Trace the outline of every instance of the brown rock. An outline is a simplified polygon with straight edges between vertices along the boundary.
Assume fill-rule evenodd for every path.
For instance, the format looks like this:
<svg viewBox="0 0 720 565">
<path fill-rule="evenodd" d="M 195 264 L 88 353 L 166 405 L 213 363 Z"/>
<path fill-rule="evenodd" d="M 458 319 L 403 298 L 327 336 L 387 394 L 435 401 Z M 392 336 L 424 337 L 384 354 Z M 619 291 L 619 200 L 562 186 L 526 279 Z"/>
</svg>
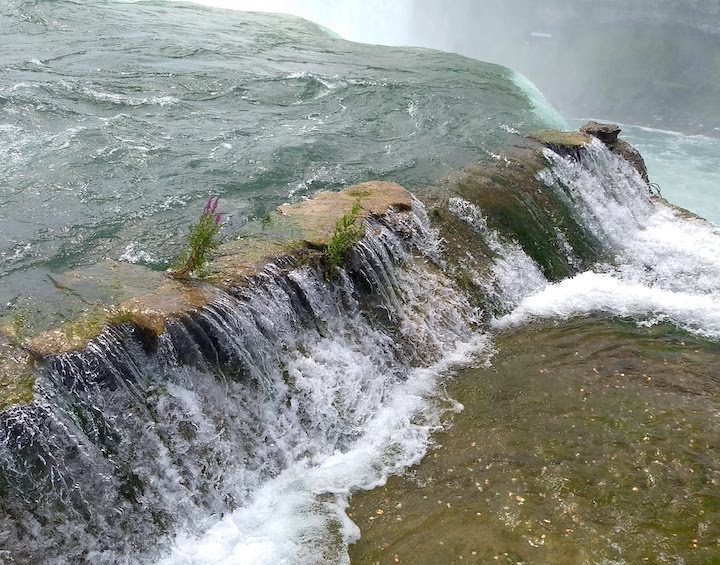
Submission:
<svg viewBox="0 0 720 565">
<path fill-rule="evenodd" d="M 637 149 L 630 144 L 623 140 L 617 139 L 621 129 L 616 124 L 604 124 L 592 121 L 579 128 L 581 132 L 594 136 L 604 143 L 612 152 L 622 157 L 630 163 L 638 172 L 646 184 L 650 184 L 647 168 L 643 158 Z"/>
<path fill-rule="evenodd" d="M 650 183 L 649 177 L 646 165 L 642 156 L 637 149 L 626 141 L 618 139 L 614 144 L 608 144 L 608 147 L 615 153 L 621 156 L 629 162 L 638 172 L 648 186 Z"/>
<path fill-rule="evenodd" d="M 383 215 L 391 209 L 408 210 L 412 208 L 412 197 L 409 192 L 396 183 L 390 182 L 375 181 L 355 185 L 340 192 L 320 192 L 310 200 L 291 205 L 287 204 L 280 206 L 277 211 L 280 216 L 292 219 L 300 231 L 300 237 L 308 245 L 315 248 L 324 248 L 329 243 L 339 219 L 349 213 L 355 203 L 359 201 L 361 210 L 357 221 L 361 221 L 371 215 Z"/>
<path fill-rule="evenodd" d="M 620 127 L 614 124 L 605 124 L 593 121 L 591 121 L 581 127 L 579 131 L 593 136 L 599 139 L 604 143 L 609 144 L 617 141 L 618 136 L 621 131 Z"/>
</svg>

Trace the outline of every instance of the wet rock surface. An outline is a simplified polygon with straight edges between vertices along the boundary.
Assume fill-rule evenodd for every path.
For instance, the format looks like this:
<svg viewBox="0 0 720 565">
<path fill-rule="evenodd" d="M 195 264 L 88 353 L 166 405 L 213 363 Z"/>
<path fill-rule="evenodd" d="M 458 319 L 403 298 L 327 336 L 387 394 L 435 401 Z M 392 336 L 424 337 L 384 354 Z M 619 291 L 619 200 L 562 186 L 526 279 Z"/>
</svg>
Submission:
<svg viewBox="0 0 720 565">
<path fill-rule="evenodd" d="M 8 337 L 0 331 L 0 411 L 10 406 L 20 404 L 26 404 L 33 401 L 33 388 L 35 380 L 31 370 L 29 353 L 12 344 Z"/>
<path fill-rule="evenodd" d="M 216 287 L 226 290 L 251 284 L 252 279 L 271 263 L 307 259 L 309 253 L 324 249 L 330 241 L 337 221 L 351 210 L 356 202 L 360 204 L 359 223 L 371 215 L 381 216 L 391 209 L 406 211 L 412 209 L 412 195 L 398 184 L 389 182 L 367 182 L 350 187 L 340 192 L 320 192 L 311 199 L 296 204 L 280 206 L 259 231 L 223 244 L 201 280 L 181 281 L 170 278 L 163 272 L 132 264 L 110 260 L 49 277 L 56 290 L 67 297 L 67 303 L 73 307 L 66 312 L 42 313 L 43 319 L 56 320 L 54 325 L 40 329 L 35 335 L 27 336 L 27 344 L 33 352 L 42 357 L 82 350 L 108 326 L 129 323 L 142 331 L 148 336 L 157 338 L 172 320 L 208 305 L 213 299 Z M 12 327 L 11 319 L 3 325 Z"/>
</svg>

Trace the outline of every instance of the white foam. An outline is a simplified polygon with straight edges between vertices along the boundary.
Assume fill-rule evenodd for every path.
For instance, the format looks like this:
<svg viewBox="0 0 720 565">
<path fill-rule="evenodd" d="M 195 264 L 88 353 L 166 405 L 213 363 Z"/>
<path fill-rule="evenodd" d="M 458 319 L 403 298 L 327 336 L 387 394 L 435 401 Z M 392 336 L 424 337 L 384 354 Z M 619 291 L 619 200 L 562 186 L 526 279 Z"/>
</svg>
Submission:
<svg viewBox="0 0 720 565">
<path fill-rule="evenodd" d="M 249 505 L 220 520 L 199 539 L 191 537 L 180 537 L 172 554 L 161 564 L 225 564 L 316 563 L 323 556 L 324 562 L 349 563 L 345 546 L 359 537 L 359 531 L 345 514 L 348 498 L 353 491 L 372 488 L 384 484 L 388 477 L 419 461 L 425 452 L 431 432 L 440 426 L 437 391 L 437 377 L 456 363 L 465 363 L 485 345 L 485 338 L 478 337 L 459 345 L 434 367 L 413 371 L 404 382 L 389 394 L 351 450 L 329 454 L 320 462 L 296 464 L 262 486 Z M 443 398 L 450 409 L 459 407 Z M 333 536 L 332 531 L 339 531 L 339 538 Z"/>
<path fill-rule="evenodd" d="M 494 325 L 500 329 L 512 328 L 536 319 L 565 319 L 599 313 L 632 319 L 647 324 L 670 321 L 688 331 L 713 339 L 720 339 L 720 297 L 713 295 L 668 290 L 639 283 L 629 282 L 613 274 L 586 272 L 556 284 L 549 285 L 541 291 L 527 298 L 511 313 L 497 320 Z"/>
<path fill-rule="evenodd" d="M 173 96 L 167 95 L 162 96 L 140 97 L 130 96 L 118 93 L 105 92 L 90 88 L 82 87 L 81 91 L 88 96 L 98 101 L 107 102 L 118 105 L 132 106 L 151 105 L 157 105 L 163 107 L 173 105 L 178 103 L 179 99 Z"/>
<path fill-rule="evenodd" d="M 145 263 L 149 264 L 157 262 L 157 256 L 154 254 L 144 250 L 140 249 L 140 244 L 137 242 L 132 242 L 127 245 L 123 253 L 119 258 L 120 261 L 126 262 L 134 264 L 139 263 Z"/>
<path fill-rule="evenodd" d="M 720 339 L 720 228 L 701 219 L 686 216 L 662 201 L 652 199 L 647 187 L 634 169 L 627 162 L 608 151 L 599 141 L 594 140 L 580 162 L 548 152 L 552 167 L 540 173 L 539 178 L 565 196 L 576 210 L 589 230 L 616 253 L 612 263 L 598 265 L 595 270 L 552 285 L 523 300 L 516 309 L 496 322 L 497 327 L 511 327 L 538 318 L 562 319 L 599 313 L 632 318 L 643 323 L 669 321 L 688 331 L 713 339 Z"/>
<path fill-rule="evenodd" d="M 356 300 L 352 279 L 342 271 L 337 284 L 344 290 L 340 295 L 313 272 L 302 268 L 287 275 L 305 296 L 307 306 L 326 328 L 320 337 L 315 332 L 297 332 L 282 314 L 282 293 L 269 290 L 268 303 L 258 302 L 252 308 L 267 317 L 264 322 L 282 344 L 282 364 L 292 393 L 288 405 L 279 407 L 292 427 L 257 444 L 255 458 L 268 458 L 263 449 L 283 453 L 283 466 L 274 477 L 263 477 L 241 508 L 221 518 L 199 536 L 196 529 L 179 535 L 170 555 L 161 562 L 166 565 L 177 564 L 348 563 L 347 547 L 360 533 L 344 512 L 352 492 L 384 484 L 388 477 L 419 461 L 426 451 L 432 431 L 440 428 L 442 413 L 462 407 L 444 396 L 437 382 L 457 363 L 467 363 L 485 349 L 487 337 L 474 331 L 478 314 L 448 279 L 408 254 L 406 240 L 413 240 L 413 248 L 429 259 L 437 252 L 436 233 L 430 230 L 421 203 L 414 203 L 415 215 L 389 213 L 383 225 L 367 222 L 365 238 L 357 245 L 355 261 L 366 266 L 362 271 L 368 285 L 375 289 L 392 327 L 391 335 L 371 325 Z M 238 318 L 231 323 L 248 324 L 232 303 L 224 311 Z M 244 466 L 240 465 L 228 482 L 246 482 Z M 411 368 L 413 361 L 437 360 L 430 368 Z M 251 329 L 228 329 L 228 335 L 242 335 L 245 342 Z M 279 414 L 267 413 L 267 421 L 273 422 Z M 253 347 L 253 356 L 263 349 L 262 344 Z M 276 391 L 278 383 L 273 381 L 267 389 Z"/>
<path fill-rule="evenodd" d="M 453 214 L 466 223 L 483 239 L 495 256 L 489 275 L 478 276 L 475 284 L 483 288 L 489 296 L 493 298 L 506 308 L 515 306 L 525 297 L 545 287 L 547 281 L 538 267 L 517 242 L 504 240 L 496 231 L 489 228 L 487 221 L 478 207 L 471 203 L 460 198 L 451 198 L 447 206 Z"/>
</svg>

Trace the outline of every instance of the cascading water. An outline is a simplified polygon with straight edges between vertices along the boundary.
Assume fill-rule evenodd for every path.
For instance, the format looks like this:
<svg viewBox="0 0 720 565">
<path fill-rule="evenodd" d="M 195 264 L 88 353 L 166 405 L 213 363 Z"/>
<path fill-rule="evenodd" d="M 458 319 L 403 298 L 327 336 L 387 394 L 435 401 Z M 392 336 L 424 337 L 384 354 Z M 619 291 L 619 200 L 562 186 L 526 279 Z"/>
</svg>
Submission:
<svg viewBox="0 0 720 565">
<path fill-rule="evenodd" d="M 482 192 L 487 184 L 501 192 L 507 180 L 494 170 L 498 182 L 491 184 L 484 179 L 462 185 L 462 198 L 450 198 L 448 209 L 480 238 L 460 244 L 459 263 L 484 266 L 473 279 L 492 303 L 490 328 L 495 353 L 486 368 L 459 370 L 447 389 L 465 408 L 453 418 L 453 428 L 439 433 L 431 454 L 406 476 L 352 499 L 349 511 L 364 535 L 350 550 L 352 562 L 487 563 L 715 563 L 719 554 L 717 489 L 720 465 L 716 444 L 719 405 L 718 356 L 720 336 L 720 233 L 716 226 L 674 207 L 655 196 L 633 167 L 596 140 L 573 151 L 543 151 L 548 165 L 512 195 L 519 207 L 529 202 L 521 197 L 547 190 L 569 208 L 579 227 L 603 245 L 582 271 L 562 280 L 544 284 L 528 257 L 537 241 L 513 215 Z M 477 246 L 491 250 L 485 263 L 474 260 Z M 568 242 L 577 240 L 572 228 L 560 231 Z M 496 282 L 511 281 L 505 293 L 497 293 Z M 489 227 L 516 226 L 515 234 Z M 488 202 L 487 210 L 470 202 Z M 503 221 L 491 215 L 492 205 Z"/>
<path fill-rule="evenodd" d="M 418 214 L 389 214 L 384 224 L 368 222 L 365 238 L 358 244 L 350 267 L 335 284 L 327 285 L 320 272 L 301 266 L 270 266 L 253 285 L 229 295 L 218 291 L 211 305 L 170 325 L 152 349 L 125 326 L 108 330 L 83 352 L 60 355 L 39 375 L 35 404 L 4 411 L 0 448 L 3 488 L 2 528 L 18 562 L 39 557 L 46 563 L 87 560 L 97 563 L 144 560 L 162 554 L 154 540 L 180 532 L 196 532 L 228 514 L 211 532 L 241 523 L 243 551 L 257 551 L 257 562 L 312 562 L 339 527 L 345 540 L 356 533 L 341 519 L 342 502 L 353 488 L 367 488 L 417 460 L 443 408 L 435 386 L 437 372 L 453 360 L 477 353 L 484 340 L 474 333 L 475 311 L 424 254 L 414 261 L 412 253 L 424 248 L 431 256 L 438 244 L 418 201 Z M 180 542 L 169 562 L 184 562 L 188 553 L 212 563 L 223 557 L 202 544 Z M 331 552 L 343 555 L 345 544 L 340 542 Z M 276 528 L 282 529 L 284 542 L 278 544 Z M 437 362 L 435 369 L 419 368 Z"/>
<path fill-rule="evenodd" d="M 545 287 L 547 281 L 538 267 L 517 242 L 504 240 L 497 232 L 489 227 L 486 219 L 479 208 L 473 204 L 460 198 L 450 198 L 448 204 L 449 210 L 460 219 L 468 224 L 474 231 L 488 246 L 495 256 L 489 274 L 474 273 L 473 284 L 483 289 L 489 303 L 495 304 L 500 312 L 510 310 L 523 298 Z"/>
<path fill-rule="evenodd" d="M 1 64 L 7 84 L 0 85 L 0 135 L 5 140 L 3 223 L 7 236 L 0 257 L 4 311 L 28 293 L 49 313 L 70 297 L 45 277 L 109 257 L 163 268 L 208 190 L 218 191 L 230 213 L 225 232 L 263 230 L 253 223 L 280 204 L 371 178 L 390 179 L 418 190 L 432 210 L 415 201 L 412 213 L 399 210 L 371 218 L 337 279 L 328 282 L 320 269 L 290 258 L 269 264 L 247 285 L 226 292 L 215 288 L 208 306 L 172 318 L 159 338 L 127 323 L 109 327 L 83 350 L 46 357 L 37 364 L 34 397 L 24 405 L 7 395 L 0 413 L 0 560 L 12 563 L 344 563 L 359 531 L 344 511 L 353 492 L 373 488 L 421 459 L 446 414 L 462 407 L 444 393 L 443 379 L 454 365 L 485 355 L 494 330 L 512 330 L 534 319 L 562 320 L 592 314 L 622 317 L 646 325 L 662 320 L 715 340 L 720 337 L 720 231 L 653 198 L 635 170 L 597 141 L 559 156 L 517 137 L 561 122 L 532 85 L 507 69 L 431 51 L 353 45 L 289 18 L 223 12 L 163 3 L 43 3 L 14 0 L 0 9 L 13 39 Z M 479 159 L 479 173 L 463 184 L 460 168 Z M 44 57 L 52 45 L 58 57 Z"/>
<path fill-rule="evenodd" d="M 128 326 L 111 327 L 81 352 L 58 355 L 38 374 L 35 402 L 2 411 L 0 466 L 4 494 L 0 516 L 6 555 L 16 561 L 128 563 L 158 561 L 167 564 L 188 563 L 347 562 L 347 547 L 360 533 L 343 511 L 353 491 L 372 488 L 420 460 L 444 412 L 461 408 L 443 394 L 438 379 L 455 362 L 466 362 L 488 347 L 482 316 L 448 278 L 443 246 L 421 203 L 415 199 L 412 213 L 390 212 L 381 219 L 368 220 L 364 236 L 338 280 L 329 285 L 319 270 L 293 263 L 271 263 L 250 285 L 228 293 L 217 290 L 210 305 L 174 321 L 155 342 Z M 552 285 L 513 236 L 490 228 L 483 210 L 463 198 L 449 198 L 448 210 L 469 227 L 491 252 L 488 270 L 474 273 L 473 283 L 483 292 L 495 328 L 508 329 L 536 318 L 565 318 L 597 312 L 630 318 L 645 324 L 667 319 L 698 334 L 718 338 L 718 229 L 653 199 L 637 172 L 595 140 L 578 155 L 562 156 L 547 149 L 548 166 L 537 178 L 576 214 L 581 224 L 612 253 L 612 261 Z M 568 241 L 558 228 L 558 240 Z"/>
<path fill-rule="evenodd" d="M 500 326 L 515 325 L 534 318 L 564 318 L 602 312 L 647 322 L 670 321 L 687 330 L 712 339 L 720 337 L 720 233 L 717 226 L 690 216 L 660 201 L 653 200 L 646 185 L 631 164 L 612 153 L 598 141 L 593 141 L 585 150 L 580 160 L 560 156 L 548 150 L 546 156 L 552 165 L 538 175 L 540 179 L 571 204 L 586 228 L 613 252 L 612 264 L 600 264 L 595 269 L 549 286 L 524 300 L 516 310 L 498 322 Z"/>
</svg>

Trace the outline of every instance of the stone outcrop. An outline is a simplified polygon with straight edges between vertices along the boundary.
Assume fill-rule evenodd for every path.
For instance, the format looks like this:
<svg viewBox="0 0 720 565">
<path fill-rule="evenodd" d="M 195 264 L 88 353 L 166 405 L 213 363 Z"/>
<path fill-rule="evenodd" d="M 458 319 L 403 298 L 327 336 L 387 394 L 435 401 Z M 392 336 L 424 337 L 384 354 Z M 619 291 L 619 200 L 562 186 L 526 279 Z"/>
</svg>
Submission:
<svg viewBox="0 0 720 565">
<path fill-rule="evenodd" d="M 552 130 L 541 130 L 530 133 L 527 137 L 562 155 L 566 155 L 579 159 L 581 149 L 593 139 L 589 134 L 582 132 L 572 132 Z"/>
<path fill-rule="evenodd" d="M 183 315 L 202 308 L 212 302 L 217 289 L 228 290 L 248 285 L 268 264 L 286 259 L 318 260 L 331 238 L 337 221 L 351 210 L 356 201 L 360 203 L 359 222 L 372 215 L 382 216 L 392 209 L 407 211 L 412 208 L 412 195 L 399 185 L 391 182 L 366 182 L 339 192 L 320 192 L 308 201 L 280 206 L 256 233 L 221 245 L 203 280 L 180 281 L 146 267 L 109 260 L 84 268 L 52 276 L 56 288 L 76 304 L 84 304 L 83 312 L 58 312 L 55 318 L 70 320 L 25 339 L 15 336 L 15 341 L 23 341 L 26 348 L 39 358 L 82 350 L 108 326 L 130 323 L 151 341 L 162 333 L 169 322 Z M 0 344 L 0 407 L 31 400 L 33 379 L 28 366 L 29 356 L 23 349 L 12 345 L 4 336 Z M 12 334 L 11 324 L 7 323 L 7 333 Z"/>
<path fill-rule="evenodd" d="M 409 192 L 396 183 L 375 181 L 359 184 L 338 193 L 324 192 L 319 193 L 311 200 L 292 205 L 288 204 L 279 207 L 277 211 L 282 218 L 296 222 L 301 229 L 302 242 L 313 248 L 324 248 L 329 242 L 338 220 L 349 211 L 357 201 L 360 205 L 359 222 L 371 215 L 382 215 L 391 207 L 401 210 L 410 210 L 412 206 L 412 198 Z"/>
<path fill-rule="evenodd" d="M 638 172 L 645 182 L 649 185 L 650 183 L 646 165 L 643 158 L 637 149 L 630 144 L 618 138 L 618 136 L 621 131 L 620 127 L 614 124 L 607 124 L 591 121 L 580 128 L 580 132 L 596 137 L 601 141 L 614 153 L 622 157 L 630 163 Z"/>
</svg>

